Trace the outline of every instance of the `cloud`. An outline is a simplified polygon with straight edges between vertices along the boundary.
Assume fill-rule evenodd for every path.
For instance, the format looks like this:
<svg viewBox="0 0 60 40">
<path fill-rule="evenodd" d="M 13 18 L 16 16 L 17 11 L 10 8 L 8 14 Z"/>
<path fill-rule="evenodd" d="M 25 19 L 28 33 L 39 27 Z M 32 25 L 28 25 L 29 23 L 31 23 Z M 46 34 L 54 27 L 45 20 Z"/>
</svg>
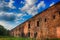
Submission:
<svg viewBox="0 0 60 40">
<path fill-rule="evenodd" d="M 26 0 L 25 6 L 21 7 L 23 8 L 18 8 L 24 12 L 27 12 L 28 14 L 33 16 L 37 14 L 38 13 L 38 9 L 40 9 L 40 7 L 44 8 L 45 6 L 44 0 L 43 2 L 42 0 L 39 4 L 38 3 L 36 7 L 35 3 L 37 3 L 37 0 L 32 0 L 34 1 L 30 0 Z"/>
<path fill-rule="evenodd" d="M 20 13 L 16 15 L 18 16 L 17 17 L 23 16 L 24 15 Z"/>
<path fill-rule="evenodd" d="M 0 14 L 0 20 L 10 21 L 14 21 L 16 17 L 16 15 L 12 13 L 4 12 L 2 11 Z"/>
<path fill-rule="evenodd" d="M 20 21 L 21 17 L 26 16 L 26 14 L 18 13 L 19 14 L 11 12 L 10 13 L 8 12 L 1 11 L 0 14 L 0 20 L 11 21 L 18 20 L 19 19 Z"/>
<path fill-rule="evenodd" d="M 25 0 L 26 2 L 26 4 L 30 5 L 34 5 L 37 1 L 38 0 Z"/>
<path fill-rule="evenodd" d="M 1 10 L 5 8 L 13 9 L 17 8 L 13 5 L 14 1 L 12 0 L 8 1 L 10 2 L 5 2 L 5 0 L 0 0 L 0 10 Z"/>
<path fill-rule="evenodd" d="M 8 12 L 9 11 L 15 8 L 16 7 L 12 5 L 14 4 L 10 1 L 11 2 L 5 2 L 5 0 L 0 0 L 0 11 Z"/>
<path fill-rule="evenodd" d="M 18 20 L 23 20 L 23 18 L 21 17 L 26 16 L 26 14 L 18 13 L 20 14 L 16 14 L 16 18 L 15 22 L 20 21 Z"/>
<path fill-rule="evenodd" d="M 2 21 L 1 19 L 0 24 L 1 25 L 3 25 L 5 29 L 6 28 L 8 30 L 10 30 L 14 28 L 13 25 L 6 21 Z"/>
<path fill-rule="evenodd" d="M 0 12 L 0 25 L 3 25 L 7 29 L 11 30 L 12 28 L 16 27 L 16 25 L 20 24 L 21 22 L 20 21 L 23 21 L 23 18 L 22 17 L 25 16 L 26 14 L 23 15 L 22 13 L 18 13 L 19 14 L 11 12 L 9 13 L 9 12 L 4 12 L 4 11 L 2 11 Z M 15 25 L 15 24 L 17 24 Z M 13 24 L 12 24 L 13 23 Z"/>
<path fill-rule="evenodd" d="M 27 9 L 27 13 L 30 15 L 34 15 L 33 16 L 37 14 L 38 13 L 37 10 L 36 6 L 31 7 L 28 11 Z"/>
<path fill-rule="evenodd" d="M 7 6 L 8 3 L 6 2 L 3 1 L 5 0 L 0 0 L 0 11 L 2 11 L 5 6 Z"/>
<path fill-rule="evenodd" d="M 22 1 L 19 3 L 23 4 L 26 3 Z"/>
<path fill-rule="evenodd" d="M 50 5 L 50 6 L 54 5 L 54 3 L 53 1 Z"/>
<path fill-rule="evenodd" d="M 45 5 L 44 1 L 41 1 L 37 6 L 38 10 L 40 7 L 43 7 L 44 9 Z"/>
<path fill-rule="evenodd" d="M 11 9 L 15 9 L 15 6 L 13 6 L 14 1 L 12 0 L 10 0 L 9 4 L 8 2 L 8 7 L 13 8 Z"/>
</svg>

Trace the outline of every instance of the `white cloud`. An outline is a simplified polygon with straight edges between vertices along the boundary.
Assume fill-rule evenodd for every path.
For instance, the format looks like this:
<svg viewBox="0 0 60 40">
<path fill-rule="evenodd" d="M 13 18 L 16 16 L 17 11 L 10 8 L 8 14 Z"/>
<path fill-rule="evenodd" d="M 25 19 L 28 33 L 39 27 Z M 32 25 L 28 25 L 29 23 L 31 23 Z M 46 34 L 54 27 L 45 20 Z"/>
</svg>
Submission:
<svg viewBox="0 0 60 40">
<path fill-rule="evenodd" d="M 3 7 L 3 3 L 0 3 L 0 8 Z"/>
<path fill-rule="evenodd" d="M 8 22 L 4 21 L 1 20 L 0 23 L 0 25 L 4 26 L 4 28 L 8 29 L 6 30 L 10 30 L 15 27 L 12 26 L 14 25 L 9 24 Z"/>
<path fill-rule="evenodd" d="M 7 16 L 15 15 L 15 14 L 11 12 L 11 13 L 6 12 L 2 11 L 0 12 L 0 16 L 6 15 Z"/>
<path fill-rule="evenodd" d="M 37 10 L 36 6 L 31 7 L 28 11 L 27 9 L 27 13 L 30 15 L 34 15 L 33 16 L 36 14 L 37 14 Z"/>
<path fill-rule="evenodd" d="M 54 3 L 53 1 L 50 5 L 50 6 L 54 5 Z"/>
<path fill-rule="evenodd" d="M 26 4 L 30 5 L 34 5 L 37 1 L 38 0 L 25 0 L 26 2 Z"/>
<path fill-rule="evenodd" d="M 2 9 L 3 11 L 5 7 L 6 8 L 9 9 L 7 8 L 11 9 L 15 9 L 16 7 L 13 5 L 14 1 L 12 0 L 9 1 L 11 2 L 5 2 L 5 0 L 0 0 L 0 12 Z"/>
<path fill-rule="evenodd" d="M 45 6 L 45 5 L 44 1 L 41 1 L 36 7 L 35 3 L 38 1 L 36 0 L 31 1 L 33 0 L 26 0 L 26 2 L 25 6 L 21 7 L 23 8 L 18 8 L 24 12 L 27 12 L 28 14 L 33 16 L 37 14 L 39 12 L 36 10 L 40 9 L 40 7 L 44 8 Z"/>
<path fill-rule="evenodd" d="M 22 1 L 19 3 L 23 4 L 26 3 Z"/>
<path fill-rule="evenodd" d="M 5 0 L 0 0 L 0 8 L 2 8 L 8 5 L 8 2 L 3 1 Z"/>
<path fill-rule="evenodd" d="M 4 26 L 5 28 L 10 30 L 17 26 L 17 24 L 20 24 L 19 20 L 25 20 L 21 17 L 26 15 L 27 14 L 17 13 L 19 14 L 14 13 L 16 14 L 12 13 L 14 12 L 10 13 L 1 11 L 0 14 L 0 16 L 2 16 L 7 15 L 5 16 L 11 17 L 11 15 L 14 15 L 15 17 L 13 24 L 9 23 L 12 21 L 5 21 L 3 18 L 2 20 L 0 19 L 0 25 Z M 1 19 L 3 17 L 0 17 Z M 16 24 L 16 25 L 15 26 L 15 24 Z"/>
<path fill-rule="evenodd" d="M 10 0 L 9 4 L 8 2 L 8 7 L 12 8 L 13 9 L 16 7 L 14 6 L 13 5 L 14 1 L 12 0 Z"/>
<path fill-rule="evenodd" d="M 20 14 L 16 14 L 18 18 L 19 17 L 23 15 L 24 14 L 18 13 Z"/>
<path fill-rule="evenodd" d="M 27 14 L 17 13 L 9 12 L 11 13 L 2 11 L 0 12 L 0 16 L 4 15 L 8 16 L 15 15 L 17 17 L 25 16 Z"/>
<path fill-rule="evenodd" d="M 41 7 L 45 7 L 45 5 L 44 1 L 42 1 L 38 4 L 37 8 L 39 9 Z"/>
<path fill-rule="evenodd" d="M 26 16 L 26 14 L 18 13 L 20 14 L 16 14 L 16 18 L 15 22 L 20 21 L 18 20 L 23 20 L 23 18 L 21 17 Z"/>
<path fill-rule="evenodd" d="M 26 14 L 18 13 L 17 13 L 9 12 L 11 13 L 2 11 L 0 12 L 0 16 L 4 16 L 4 15 L 8 17 L 11 17 L 12 15 L 15 16 L 15 20 L 17 20 L 17 21 L 21 19 L 21 17 L 26 16 Z"/>
<path fill-rule="evenodd" d="M 1 13 L 0 11 L 0 16 L 4 14 L 3 10 Z"/>
</svg>

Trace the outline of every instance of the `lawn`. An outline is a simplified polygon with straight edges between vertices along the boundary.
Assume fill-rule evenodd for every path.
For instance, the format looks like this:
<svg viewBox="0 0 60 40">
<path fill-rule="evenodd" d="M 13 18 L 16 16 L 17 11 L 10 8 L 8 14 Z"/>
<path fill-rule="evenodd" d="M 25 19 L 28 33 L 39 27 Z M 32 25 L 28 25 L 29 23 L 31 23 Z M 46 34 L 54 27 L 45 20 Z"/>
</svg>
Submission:
<svg viewBox="0 0 60 40">
<path fill-rule="evenodd" d="M 36 39 L 27 38 L 15 37 L 0 37 L 0 40 L 34 40 Z"/>
<path fill-rule="evenodd" d="M 31 40 L 33 39 L 27 38 L 0 38 L 0 40 Z"/>
<path fill-rule="evenodd" d="M 60 40 L 60 38 L 53 38 L 51 39 L 45 39 L 48 40 Z"/>
<path fill-rule="evenodd" d="M 1 37 L 0 35 L 0 40 L 37 40 L 35 39 L 28 38 L 24 38 L 18 37 L 19 38 L 15 37 Z M 60 39 L 54 38 L 52 39 L 45 39 L 48 40 L 60 40 Z"/>
</svg>

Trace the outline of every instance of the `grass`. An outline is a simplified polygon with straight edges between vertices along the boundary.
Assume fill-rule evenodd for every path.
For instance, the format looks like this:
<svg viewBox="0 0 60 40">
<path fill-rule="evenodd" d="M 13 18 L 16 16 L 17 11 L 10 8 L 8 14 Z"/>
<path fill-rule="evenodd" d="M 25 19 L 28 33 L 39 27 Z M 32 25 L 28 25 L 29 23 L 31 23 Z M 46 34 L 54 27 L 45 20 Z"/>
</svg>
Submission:
<svg viewBox="0 0 60 40">
<path fill-rule="evenodd" d="M 28 38 L 16 37 L 12 37 L 4 36 L 6 37 L 0 36 L 0 40 L 36 40 L 34 39 Z"/>
<path fill-rule="evenodd" d="M 0 38 L 0 40 L 31 40 L 28 38 Z"/>
<path fill-rule="evenodd" d="M 1 36 L 0 35 L 0 40 L 37 40 L 35 39 L 27 38 L 17 37 L 13 37 L 3 36 L 5 37 Z M 54 38 L 52 39 L 45 39 L 48 40 L 60 40 L 60 38 L 58 39 L 59 38 Z"/>
<path fill-rule="evenodd" d="M 53 38 L 51 39 L 45 39 L 48 40 L 60 40 L 60 38 Z"/>
</svg>

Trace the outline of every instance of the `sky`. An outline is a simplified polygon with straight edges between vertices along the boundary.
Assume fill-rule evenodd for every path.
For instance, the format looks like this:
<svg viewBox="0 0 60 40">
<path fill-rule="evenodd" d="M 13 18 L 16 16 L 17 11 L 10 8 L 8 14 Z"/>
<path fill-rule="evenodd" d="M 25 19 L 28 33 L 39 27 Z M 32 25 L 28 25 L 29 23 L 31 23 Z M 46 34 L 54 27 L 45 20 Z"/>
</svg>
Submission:
<svg viewBox="0 0 60 40">
<path fill-rule="evenodd" d="M 34 16 L 40 12 L 41 12 L 46 9 L 50 7 L 60 1 L 58 0 L 0 0 L 0 25 L 4 26 L 4 28 L 7 28 L 5 29 L 10 30 L 14 28 L 20 24 L 24 22 Z"/>
</svg>

